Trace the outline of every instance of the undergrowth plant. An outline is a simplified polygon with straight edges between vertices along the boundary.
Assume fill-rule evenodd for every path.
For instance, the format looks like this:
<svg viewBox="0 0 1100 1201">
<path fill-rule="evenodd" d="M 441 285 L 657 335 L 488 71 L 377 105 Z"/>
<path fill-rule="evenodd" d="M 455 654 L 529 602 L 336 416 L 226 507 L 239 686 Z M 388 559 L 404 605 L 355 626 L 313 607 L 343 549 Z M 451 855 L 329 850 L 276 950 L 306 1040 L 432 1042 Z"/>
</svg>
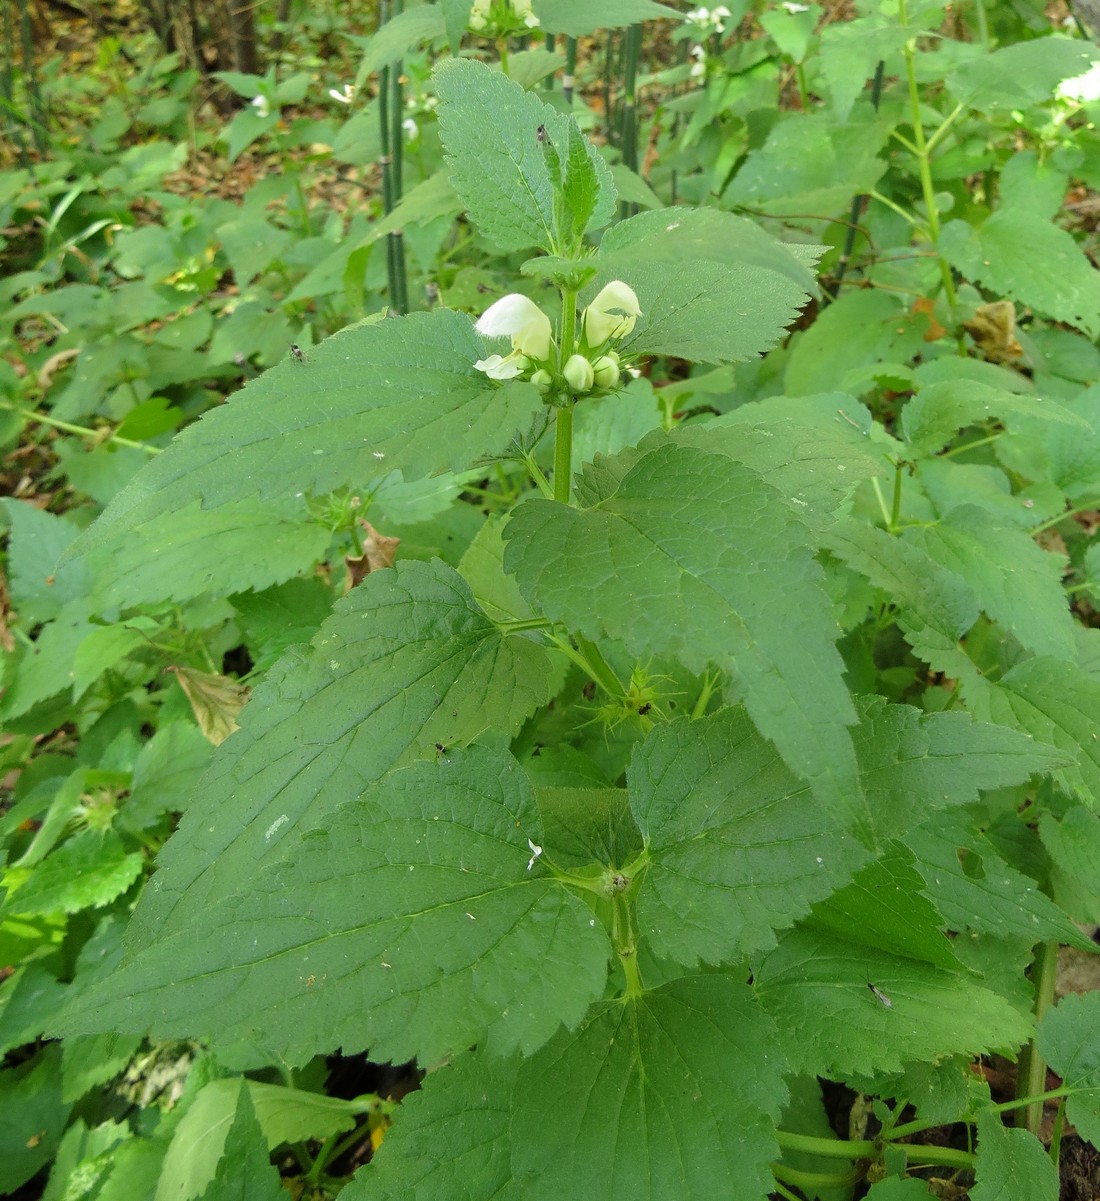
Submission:
<svg viewBox="0 0 1100 1201">
<path fill-rule="evenodd" d="M 89 1197 L 282 1195 L 267 1149 L 316 1139 L 302 1187 L 339 1190 L 329 1171 L 366 1120 L 379 1131 L 395 1107 L 371 1094 L 341 1101 L 316 1089 L 323 1055 L 417 1062 L 425 1078 L 342 1198 L 740 1198 L 846 1196 L 865 1179 L 875 1201 L 921 1196 L 921 1174 L 972 1182 L 972 1198 L 1053 1199 L 1062 1126 L 1100 1138 L 1097 994 L 1053 1002 L 1056 948 L 1095 949 L 1073 920 L 1100 918 L 1100 646 L 1068 598 L 1095 595 L 1100 563 L 1076 516 L 1100 502 L 1100 395 L 1086 351 L 1100 324 L 1095 270 L 1065 230 L 1050 228 L 1066 289 L 1013 263 L 1005 242 L 1036 233 L 1085 138 L 1065 107 L 1010 161 L 1005 97 L 1044 100 L 1091 56 L 1066 38 L 1023 52 L 962 49 L 946 113 L 920 103 L 920 25 L 904 9 L 867 12 L 815 60 L 808 26 L 772 14 L 760 64 L 789 60 L 800 96 L 822 87 L 835 111 L 739 127 L 741 88 L 717 89 L 724 26 L 708 25 L 697 111 L 728 116 L 727 170 L 695 178 L 691 105 L 676 145 L 680 189 L 713 188 L 718 205 L 655 207 L 615 222 L 621 204 L 651 204 L 635 175 L 612 170 L 572 115 L 479 61 L 447 59 L 432 74 L 443 166 L 364 236 L 362 249 L 417 218 L 465 212 L 463 246 L 484 258 L 478 319 L 443 303 L 401 318 L 381 312 L 286 357 L 149 459 L 84 532 L 11 501 L 13 592 L 41 629 L 21 647 L 3 709 L 16 734 L 3 763 L 24 763 L 51 714 L 79 728 L 79 754 L 37 759 L 0 829 L 8 845 L 3 937 L 23 940 L 28 959 L 0 1017 L 5 1049 L 43 1034 L 62 1037 L 0 1083 L 26 1110 L 12 1138 L 23 1180 L 40 1144 L 93 1175 Z M 149 1035 L 190 1106 L 120 1148 L 119 1122 L 85 1123 L 79 1098 L 131 1062 Z M 861 281 L 788 341 L 842 243 L 803 203 L 847 212 L 854 194 L 876 204 L 849 250 Z M 365 53 L 378 66 L 448 31 L 458 5 L 410 6 Z M 821 1079 L 865 1095 L 872 1124 L 838 1140 L 825 1115 Z M 893 55 L 899 85 L 848 126 L 855 77 Z M 135 908 L 63 933 L 58 915 L 121 901 L 154 855 L 157 869 Z M 1015 363 L 1012 297 L 1031 306 L 1039 393 Z M 221 656 L 243 644 L 254 672 L 250 701 L 218 675 Z M 986 141 L 944 168 L 933 153 L 970 122 Z M 1018 1059 L 1016 1096 L 994 1098 L 982 1063 Z M 976 157 L 996 166 L 1001 191 L 976 198 L 961 182 Z M 186 722 L 182 693 L 157 691 L 169 659 L 216 750 Z M 1038 1139 L 1044 1101 L 1057 1104 L 1052 1156 Z M 949 1124 L 966 1130 L 955 1146 L 926 1135 Z M 899 265 L 883 249 L 914 245 L 923 253 Z M 877 156 L 892 137 L 909 167 Z M 31 570 L 61 560 L 44 590 Z M 138 754 L 131 731 L 159 727 Z"/>
</svg>

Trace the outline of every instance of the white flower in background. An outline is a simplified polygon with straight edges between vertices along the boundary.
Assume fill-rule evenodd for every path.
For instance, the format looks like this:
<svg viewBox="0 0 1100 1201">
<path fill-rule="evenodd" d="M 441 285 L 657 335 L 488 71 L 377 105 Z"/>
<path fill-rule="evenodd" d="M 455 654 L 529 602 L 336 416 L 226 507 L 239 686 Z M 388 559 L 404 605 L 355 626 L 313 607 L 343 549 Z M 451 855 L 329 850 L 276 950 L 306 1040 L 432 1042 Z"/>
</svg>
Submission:
<svg viewBox="0 0 1100 1201">
<path fill-rule="evenodd" d="M 511 5 L 516 17 L 521 19 L 527 28 L 536 28 L 540 23 L 539 18 L 534 15 L 532 11 L 531 0 L 511 0 Z"/>
<path fill-rule="evenodd" d="M 262 94 L 256 96 L 250 101 L 250 105 L 254 108 L 258 116 L 262 118 L 267 118 L 270 114 L 270 106 L 268 98 Z"/>
<path fill-rule="evenodd" d="M 353 84 L 348 83 L 344 85 L 343 89 L 329 89 L 328 94 L 331 98 L 340 103 L 346 105 L 350 105 L 354 98 L 355 88 Z"/>
<path fill-rule="evenodd" d="M 491 378 L 501 380 L 515 378 L 531 366 L 531 360 L 546 361 L 550 355 L 552 327 L 549 319 L 535 303 L 522 294 L 508 294 L 490 306 L 476 323 L 478 332 L 487 337 L 510 337 L 513 352 L 505 358 L 495 355 L 475 363 L 476 369 L 483 371 Z"/>
<path fill-rule="evenodd" d="M 406 134 L 407 140 L 414 141 L 419 135 L 419 128 L 418 123 L 411 117 L 403 120 L 402 127 Z"/>
<path fill-rule="evenodd" d="M 601 290 L 584 312 L 583 326 L 588 347 L 595 348 L 612 338 L 620 339 L 628 335 L 634 328 L 636 319 L 641 313 L 637 297 L 633 290 L 624 282 L 616 280 L 609 283 Z"/>
<path fill-rule="evenodd" d="M 702 7 L 691 10 L 685 14 L 685 21 L 695 25 L 705 34 L 719 34 L 725 32 L 725 23 L 732 15 L 728 7 L 724 5 L 720 5 L 712 10 Z"/>
<path fill-rule="evenodd" d="M 490 8 L 490 0 L 474 0 L 467 24 L 470 29 L 477 32 L 485 29 L 488 25 Z"/>
<path fill-rule="evenodd" d="M 790 0 L 784 0 L 782 6 L 787 13 L 791 15 L 795 15 L 809 11 L 809 6 L 804 4 L 795 3 Z"/>
<path fill-rule="evenodd" d="M 707 54 L 705 48 L 700 45 L 696 45 L 691 48 L 690 55 L 696 60 L 691 64 L 690 75 L 693 78 L 700 78 L 705 76 L 707 68 Z"/>
</svg>

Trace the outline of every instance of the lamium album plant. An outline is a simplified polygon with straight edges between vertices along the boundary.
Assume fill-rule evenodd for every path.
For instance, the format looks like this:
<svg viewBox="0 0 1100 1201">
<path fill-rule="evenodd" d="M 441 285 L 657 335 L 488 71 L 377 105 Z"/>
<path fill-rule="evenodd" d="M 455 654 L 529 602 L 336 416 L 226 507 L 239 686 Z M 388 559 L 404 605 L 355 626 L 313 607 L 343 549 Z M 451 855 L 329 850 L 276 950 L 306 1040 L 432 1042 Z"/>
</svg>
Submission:
<svg viewBox="0 0 1100 1201">
<path fill-rule="evenodd" d="M 1087 405 L 1023 397 L 951 344 L 906 375 L 907 403 L 886 417 L 838 378 L 793 385 L 824 344 L 794 352 L 786 384 L 715 408 L 702 381 L 779 346 L 806 307 L 824 300 L 815 272 L 825 244 L 779 239 L 727 208 L 677 205 L 621 216 L 611 169 L 573 117 L 484 63 L 455 57 L 433 71 L 446 172 L 476 243 L 510 265 L 511 281 L 473 313 L 447 308 L 366 318 L 264 372 L 156 454 L 71 547 L 56 578 L 87 580 L 95 613 L 110 624 L 143 607 L 261 593 L 310 576 L 342 518 L 361 541 L 400 529 L 404 512 L 448 512 L 454 536 L 352 580 L 314 635 L 266 663 L 234 732 L 219 745 L 121 938 L 82 953 L 48 1032 L 80 1046 L 123 1038 L 198 1040 L 237 1072 L 296 1071 L 337 1050 L 424 1071 L 378 1150 L 340 1197 L 760 1201 L 847 1188 L 866 1176 L 880 1201 L 921 1195 L 907 1172 L 977 1173 L 972 1197 L 1048 1198 L 1054 1168 L 1029 1119 L 1046 1099 L 1087 1138 L 1100 1136 L 1096 995 L 1037 1005 L 1035 986 L 1058 945 L 1094 950 L 1072 919 L 1097 910 L 1100 685 L 1095 630 L 1080 627 L 1066 602 L 1062 548 L 1032 536 L 1084 496 L 1058 466 L 1094 431 Z M 820 1080 L 873 1098 L 874 1126 L 838 1141 L 825 1119 Z M 961 430 L 995 422 L 1012 487 L 956 455 Z M 1018 1096 L 994 1102 L 982 1063 L 1017 1061 Z M 923 1133 L 963 1122 L 970 1144 L 944 1147 Z M 471 20 L 500 21 L 500 5 L 476 4 Z M 682 382 L 655 390 L 653 363 Z"/>
</svg>

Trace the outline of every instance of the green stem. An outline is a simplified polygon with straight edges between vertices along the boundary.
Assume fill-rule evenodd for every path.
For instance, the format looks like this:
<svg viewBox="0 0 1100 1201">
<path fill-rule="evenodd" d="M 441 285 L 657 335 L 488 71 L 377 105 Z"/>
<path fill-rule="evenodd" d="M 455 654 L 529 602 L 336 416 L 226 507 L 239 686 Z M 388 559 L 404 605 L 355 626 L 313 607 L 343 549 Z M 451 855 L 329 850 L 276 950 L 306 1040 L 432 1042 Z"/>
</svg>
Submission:
<svg viewBox="0 0 1100 1201">
<path fill-rule="evenodd" d="M 984 0 L 975 0 L 975 6 L 979 40 L 982 45 L 988 48 L 989 42 L 989 34 L 987 17 Z"/>
<path fill-rule="evenodd" d="M 14 413 L 28 420 L 49 426 L 65 432 L 93 439 L 103 439 L 103 431 L 66 422 L 38 412 L 6 403 L 0 401 L 0 408 Z M 162 448 L 152 446 L 111 433 L 104 441 L 127 447 L 141 450 L 148 454 L 153 455 L 161 453 Z"/>
<path fill-rule="evenodd" d="M 1049 519 L 1031 530 L 1032 538 L 1041 533 L 1080 513 L 1090 511 L 1100 507 L 1100 501 L 1095 499 Z"/>
<path fill-rule="evenodd" d="M 900 461 L 895 464 L 895 473 L 892 504 L 889 526 L 889 532 L 896 532 L 900 525 L 900 518 L 902 498 L 902 481 L 905 468 L 903 463 Z"/>
<path fill-rule="evenodd" d="M 1042 1121 L 1043 1101 L 1037 1098 L 1046 1082 L 1046 1064 L 1039 1052 L 1036 1041 L 1033 1037 L 1022 1055 L 1017 1075 L 1017 1095 L 1030 1099 L 1023 1112 L 1021 1125 L 1032 1133 L 1037 1135 Z M 1036 962 L 1037 969 L 1034 1008 L 1037 1025 L 1053 1003 L 1057 963 L 1058 946 L 1056 942 L 1049 941 L 1040 944 Z"/>
<path fill-rule="evenodd" d="M 554 492 L 552 486 L 535 460 L 529 453 L 525 452 L 522 455 L 522 460 L 529 474 L 544 497 L 548 499 L 554 499 Z"/>
<path fill-rule="evenodd" d="M 581 638 L 577 639 L 580 649 L 575 649 L 567 639 L 559 635 L 551 635 L 551 640 L 556 647 L 587 676 L 614 699 L 622 699 L 625 695 L 625 690 L 594 645 Z M 596 652 L 590 657 L 592 651 Z"/>
<path fill-rule="evenodd" d="M 957 298 L 949 265 L 939 254 L 938 249 L 940 234 L 939 216 L 935 205 L 935 192 L 931 169 L 931 156 L 925 138 L 915 66 L 915 58 L 913 38 L 906 41 L 903 51 L 906 68 L 914 138 L 913 142 L 916 153 L 930 239 L 937 252 L 945 294 L 952 309 L 956 308 Z M 907 25 L 906 0 L 899 0 L 899 19 L 902 25 Z"/>
<path fill-rule="evenodd" d="M 571 465 L 574 397 L 563 398 L 562 406 L 556 409 L 554 475 L 553 480 L 555 500 L 568 504 L 571 490 Z M 559 378 L 567 361 L 573 354 L 576 335 L 576 315 L 577 289 L 565 287 L 562 291 L 562 308 L 561 331 L 557 366 Z"/>
<path fill-rule="evenodd" d="M 623 892 L 616 892 L 612 898 L 613 910 L 613 938 L 626 981 L 626 998 L 636 998 L 645 992 L 637 960 L 637 951 L 630 918 L 629 900 Z"/>
</svg>

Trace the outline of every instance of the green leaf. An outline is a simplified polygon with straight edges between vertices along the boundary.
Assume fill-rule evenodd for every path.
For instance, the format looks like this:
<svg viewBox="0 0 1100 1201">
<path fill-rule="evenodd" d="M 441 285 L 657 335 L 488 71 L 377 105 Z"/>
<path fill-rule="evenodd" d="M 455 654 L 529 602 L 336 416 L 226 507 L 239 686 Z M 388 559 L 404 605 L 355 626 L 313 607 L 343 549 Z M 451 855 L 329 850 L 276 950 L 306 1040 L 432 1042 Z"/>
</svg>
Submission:
<svg viewBox="0 0 1100 1201">
<path fill-rule="evenodd" d="M 62 1045 L 63 1099 L 72 1102 L 78 1100 L 93 1087 L 107 1082 L 120 1073 L 139 1049 L 142 1039 L 137 1035 L 125 1037 L 112 1033 L 65 1039 Z"/>
<path fill-rule="evenodd" d="M 1026 661 L 1011 669 L 996 683 L 981 680 L 969 681 L 965 690 L 972 709 L 977 716 L 1020 730 L 1039 740 L 1074 755 L 1075 764 L 1058 772 L 1055 778 L 1094 809 L 1100 808 L 1100 740 L 1096 737 L 1095 714 L 1100 713 L 1100 682 L 1090 677 L 1073 663 L 1055 659 L 1037 658 Z"/>
<path fill-rule="evenodd" d="M 882 122 L 840 125 L 828 114 L 820 112 L 811 114 L 787 114 L 772 129 L 762 147 L 750 153 L 723 196 L 723 202 L 776 215 L 828 214 L 849 207 L 852 195 L 872 191 L 887 169 L 887 163 L 877 155 L 890 131 Z M 825 377 L 818 383 L 840 383 Z"/>
<path fill-rule="evenodd" d="M 369 1109 L 369 1100 L 350 1100 L 234 1077 L 210 1081 L 198 1092 L 176 1127 L 165 1157 L 155 1201 L 184 1201 L 202 1194 L 211 1199 L 234 1194 L 218 1190 L 216 1178 L 223 1180 L 235 1168 L 239 1173 L 242 1141 L 249 1143 L 248 1158 L 263 1176 L 269 1163 L 268 1152 L 282 1144 L 324 1139 L 354 1129 L 357 1118 Z M 239 1125 L 243 1105 L 248 1115 L 249 1137 L 243 1141 Z"/>
<path fill-rule="evenodd" d="M 254 1086 L 242 1078 L 238 1082 L 238 1096 L 235 1116 L 225 1142 L 225 1152 L 217 1167 L 216 1176 L 203 1195 L 203 1201 L 286 1201 L 279 1171 L 271 1164 L 268 1146 L 253 1106 L 251 1091 Z"/>
<path fill-rule="evenodd" d="M 563 34 L 570 37 L 582 37 L 601 29 L 615 29 L 636 24 L 645 20 L 660 18 L 681 19 L 681 14 L 671 7 L 652 0 L 601 0 L 597 7 L 588 0 L 537 0 L 534 7 L 542 28 L 546 33 Z"/>
<path fill-rule="evenodd" d="M 947 75 L 945 83 L 957 99 L 969 107 L 989 112 L 1020 108 L 1048 100 L 1061 82 L 1087 72 L 1097 52 L 1088 43 L 1059 36 L 1047 36 L 1017 43 L 971 59 Z"/>
<path fill-rule="evenodd" d="M 793 518 L 784 500 L 757 473 L 722 456 L 654 440 L 655 449 L 605 461 L 605 470 L 633 461 L 619 481 L 607 476 L 605 493 L 593 480 L 590 509 L 581 510 L 538 498 L 519 505 L 506 529 L 505 569 L 515 575 L 525 596 L 551 619 L 592 640 L 616 636 L 634 655 L 671 654 L 697 673 L 714 663 L 737 676 L 744 690 L 746 707 L 761 731 L 775 742 L 788 765 L 812 783 L 820 795 L 850 811 L 861 796 L 847 727 L 856 717 L 842 679 L 842 663 L 833 643 L 838 632 L 819 584 L 821 577 L 805 527 Z"/>
<path fill-rule="evenodd" d="M 674 208 L 642 213 L 615 225 L 603 237 L 595 260 L 599 275 L 589 290 L 594 294 L 605 283 L 621 278 L 635 290 L 642 312 L 632 333 L 624 340 L 623 349 L 632 354 L 670 354 L 698 361 L 723 362 L 748 360 L 778 343 L 815 287 L 813 275 L 789 250 L 743 218 L 719 210 Z"/>
<path fill-rule="evenodd" d="M 58 560 L 79 533 L 78 527 L 64 517 L 55 515 L 26 501 L 5 498 L 0 501 L 8 520 L 7 571 L 11 603 L 24 626 L 45 622 L 58 616 L 63 604 L 86 595 L 90 582 L 86 572 L 77 564 L 69 564 L 65 570 L 58 570 Z"/>
<path fill-rule="evenodd" d="M 4 981 L 0 989 L 0 1055 L 6 1055 L 9 1050 L 33 1042 L 41 1036 L 50 1017 L 57 1012 L 65 997 L 66 989 L 52 974 L 39 964 L 32 961 L 19 968 Z M 13 961 L 7 957 L 9 948 L 2 945 L 0 952 L 7 964 Z"/>
<path fill-rule="evenodd" d="M 795 928 L 754 968 L 754 988 L 761 1002 L 783 1032 L 786 1053 L 796 1071 L 842 1079 L 845 1075 L 900 1071 L 907 1061 L 932 1059 L 957 1052 L 971 1054 L 999 1048 L 1014 1050 L 1031 1035 L 1030 1022 L 1000 996 L 976 983 L 970 973 L 952 973 L 886 949 L 870 949 L 811 928 Z M 869 986 L 891 1002 L 888 1006 Z"/>
<path fill-rule="evenodd" d="M 341 1194 L 343 1201 L 458 1201 L 473 1197 L 491 1198 L 495 1201 L 519 1201 L 510 1165 L 511 1092 L 524 1068 L 520 1056 L 495 1057 L 480 1049 L 457 1057 L 455 1062 L 429 1074 L 420 1089 L 404 1100 L 381 1147 Z"/>
<path fill-rule="evenodd" d="M 82 909 L 102 906 L 121 895 L 142 872 L 141 854 L 126 852 L 120 838 L 112 831 L 86 830 L 70 838 L 38 864 L 22 887 L 9 891 L 0 908 L 0 912 L 30 915 L 60 912 L 73 913 Z"/>
<path fill-rule="evenodd" d="M 1008 1129 L 996 1113 L 986 1110 L 977 1116 L 978 1143 L 975 1159 L 975 1183 L 969 1194 L 972 1201 L 1048 1201 L 1057 1201 L 1059 1194 L 1059 1174 L 1057 1166 L 1039 1139 L 1027 1129 Z"/>
<path fill-rule="evenodd" d="M 723 975 L 685 977 L 634 998 L 597 1005 L 579 1031 L 562 1032 L 523 1067 L 516 1088 L 511 1133 L 513 1170 L 525 1196 L 537 1201 L 585 1197 L 675 1198 L 679 1201 L 716 1201 L 729 1197 L 733 1181 L 739 1201 L 763 1201 L 773 1184 L 768 1163 L 778 1155 L 773 1126 L 788 1093 L 782 1082 L 783 1062 L 774 1029 L 744 984 Z"/>
<path fill-rule="evenodd" d="M 982 723 L 961 712 L 923 714 L 909 706 L 887 704 L 879 697 L 860 699 L 861 723 L 852 731 L 867 800 L 868 820 L 880 847 L 922 822 L 931 810 L 955 808 L 978 800 L 978 789 L 994 789 L 1025 782 L 1033 774 L 1050 772 L 1066 763 L 1067 755 L 1002 726 Z"/>
<path fill-rule="evenodd" d="M 583 139 L 571 115 L 559 113 L 530 92 L 526 92 L 500 72 L 473 60 L 449 60 L 438 65 L 433 73 L 439 98 L 440 135 L 447 155 L 452 183 L 477 228 L 501 250 L 510 251 L 539 247 L 551 253 L 573 253 L 580 233 L 606 225 L 613 212 L 615 193 L 607 165 L 589 141 Z M 566 229 L 562 227 L 561 186 L 570 194 L 573 211 Z M 553 168 L 546 149 L 552 145 L 565 167 L 564 181 Z"/>
<path fill-rule="evenodd" d="M 286 852 L 285 839 L 321 822 L 342 802 L 398 764 L 436 755 L 435 746 L 467 743 L 487 730 L 511 733 L 547 696 L 549 662 L 546 652 L 524 636 L 502 636 L 474 602 L 468 586 L 450 567 L 436 563 L 402 562 L 393 569 L 374 572 L 335 607 L 308 647 L 291 647 L 256 690 L 239 718 L 241 727 L 217 754 L 176 834 L 158 856 L 157 891 L 147 890 L 133 928 L 148 927 L 153 939 L 171 930 L 191 928 L 195 906 L 232 892 L 265 858 Z"/>
<path fill-rule="evenodd" d="M 149 647 L 149 640 L 140 630 L 119 624 L 96 627 L 81 643 L 74 656 L 72 676 L 73 696 L 76 701 L 100 678 L 134 652 Z"/>
<path fill-rule="evenodd" d="M 1063 1084 L 1071 1090 L 1066 1109 L 1067 1117 L 1084 1138 L 1095 1145 L 1100 1144 L 1100 1050 L 1095 1033 L 1100 1026 L 1100 993 L 1092 992 L 1084 995 L 1069 994 L 1045 1013 L 1040 1024 L 1037 1040 L 1039 1054 L 1063 1079 Z"/>
<path fill-rule="evenodd" d="M 958 642 L 977 619 L 980 609 L 973 593 L 961 577 L 906 540 L 858 520 L 839 523 L 822 537 L 823 545 L 885 593 L 897 609 L 894 620 L 916 654 L 929 665 L 953 677 L 972 677 L 977 670 Z"/>
<path fill-rule="evenodd" d="M 1100 276 L 1070 234 L 1040 215 L 1026 210 L 1003 208 L 976 228 L 958 219 L 944 225 L 938 246 L 945 259 L 965 276 L 1001 297 L 1012 298 L 1044 315 L 1083 330 L 1094 339 L 1100 330 Z"/>
<path fill-rule="evenodd" d="M 144 829 L 155 821 L 162 813 L 185 810 L 193 799 L 199 779 L 209 763 L 213 753 L 213 747 L 196 726 L 187 721 L 172 721 L 163 726 L 142 746 L 134 765 L 130 795 L 123 808 L 119 821 L 130 830 Z"/>
<path fill-rule="evenodd" d="M 46 1048 L 33 1059 L 15 1068 L 0 1071 L 0 1194 L 13 1193 L 52 1160 L 72 1106 L 64 1102 L 61 1095 L 60 1048 L 54 1045 Z"/>
<path fill-rule="evenodd" d="M 1078 435 L 1089 430 L 1088 421 L 1070 409 L 1050 400 L 1021 396 L 976 381 L 961 379 L 940 382 L 924 388 L 904 406 L 901 417 L 901 428 L 913 456 L 924 457 L 937 453 L 963 428 L 992 420 L 1000 420 L 1009 428 L 1019 424 L 1014 418 L 1025 418 L 1025 428 L 1037 419 L 1067 425 Z"/>
<path fill-rule="evenodd" d="M 561 1024 L 576 1025 L 605 985 L 609 942 L 590 909 L 531 860 L 530 841 L 543 846 L 537 806 L 526 776 L 506 752 L 471 747 L 439 762 L 423 762 L 376 783 L 299 841 L 292 857 L 255 870 L 236 893 L 211 905 L 202 913 L 203 938 L 197 941 L 192 930 L 157 938 L 149 949 L 132 957 L 101 985 L 86 989 L 62 1024 L 67 1031 L 152 1028 L 160 1034 L 208 1033 L 231 1042 L 242 1038 L 275 1048 L 292 1064 L 340 1044 L 348 1054 L 367 1048 L 379 1059 L 433 1061 L 484 1040 L 499 1053 L 536 1050 Z"/>
<path fill-rule="evenodd" d="M 645 839 L 649 861 L 637 900 L 639 929 L 655 954 L 693 968 L 699 960 L 717 965 L 775 946 L 775 931 L 788 926 L 849 879 L 867 854 L 781 761 L 773 746 L 758 734 L 742 710 L 727 710 L 708 718 L 656 727 L 634 753 L 628 772 L 631 808 Z"/>
<path fill-rule="evenodd" d="M 289 646 L 308 642 L 331 611 L 334 598 L 333 589 L 319 578 L 296 578 L 258 593 L 244 593 L 231 598 L 255 665 L 267 669 Z"/>
<path fill-rule="evenodd" d="M 332 533 L 312 517 L 302 496 L 292 500 L 247 498 L 208 510 L 197 497 L 178 510 L 160 513 L 128 529 L 125 539 L 119 534 L 108 538 L 109 553 L 105 548 L 92 556 L 92 562 L 102 565 L 93 589 L 93 600 L 100 611 L 116 607 L 132 608 L 167 601 L 187 601 L 202 595 L 223 596 L 230 592 L 266 588 L 307 570 L 324 555 Z"/>
<path fill-rule="evenodd" d="M 962 968 L 943 935 L 943 919 L 932 904 L 921 894 L 925 881 L 912 866 L 913 855 L 895 843 L 884 856 L 863 868 L 849 885 L 814 907 L 812 915 L 805 924 L 807 929 L 823 931 L 828 936 L 871 949 L 882 949 L 950 971 Z"/>
<path fill-rule="evenodd" d="M 1055 899 L 1078 920 L 1094 922 L 1100 919 L 1100 817 L 1081 804 L 1069 809 L 1059 822 L 1050 812 L 1041 813 L 1039 830 L 1043 843 L 1054 865 L 1053 880 Z"/>
<path fill-rule="evenodd" d="M 684 425 L 675 433 L 679 442 L 726 455 L 754 469 L 787 498 L 794 512 L 814 531 L 832 528 L 843 505 L 863 480 L 884 473 L 883 459 L 865 432 L 852 426 L 853 414 L 871 426 L 870 414 L 847 394 L 829 393 L 806 398 L 775 397 L 744 406 L 710 422 Z"/>
<path fill-rule="evenodd" d="M 70 689 L 73 681 L 73 664 L 80 645 L 97 628 L 88 621 L 88 604 L 86 599 L 77 599 L 67 603 L 55 619 L 43 627 L 34 643 L 29 646 L 20 644 L 13 661 L 14 670 L 9 666 L 11 682 L 0 700 L 0 714 L 10 719 L 26 714 L 36 705 Z"/>
<path fill-rule="evenodd" d="M 936 814 L 935 818 L 903 838 L 916 857 L 916 866 L 926 880 L 926 894 L 932 899 L 950 929 L 960 932 L 971 930 L 1002 937 L 1020 937 L 1032 943 L 1049 939 L 1085 950 L 1096 950 L 1093 944 L 1075 926 L 1069 917 L 1039 889 L 1034 880 L 1006 864 L 991 840 L 966 811 Z"/>
<path fill-rule="evenodd" d="M 369 246 L 388 234 L 402 230 L 407 226 L 420 226 L 444 216 L 457 216 L 463 209 L 446 171 L 440 170 L 408 190 L 390 212 L 371 225 L 369 232 L 359 245 Z"/>
<path fill-rule="evenodd" d="M 384 23 L 374 35 L 367 39 L 349 36 L 348 40 L 363 47 L 363 56 L 356 75 L 356 91 L 360 91 L 371 74 L 406 56 L 409 51 L 449 32 L 445 27 L 444 8 L 435 4 L 422 4 L 399 12 Z"/>
<path fill-rule="evenodd" d="M 155 552 L 167 519 L 177 520 L 201 496 L 201 509 L 194 515 L 219 527 L 224 545 L 239 551 L 217 513 L 224 505 L 234 506 L 248 522 L 257 511 L 247 503 L 253 497 L 272 504 L 267 512 L 285 516 L 285 505 L 297 506 L 305 520 L 304 498 L 351 485 L 369 487 L 398 468 L 408 481 L 448 468 L 458 470 L 504 447 L 517 428 L 526 426 L 541 403 L 537 390 L 525 384 L 496 385 L 472 365 L 487 352 L 468 317 L 444 309 L 405 318 L 359 323 L 310 349 L 305 363 L 288 360 L 247 385 L 230 403 L 213 410 L 185 431 L 141 472 L 77 544 L 77 553 L 94 552 L 99 569 L 110 579 L 113 556 Z M 251 586 L 249 580 L 235 586 L 231 561 L 222 561 L 216 577 L 229 592 Z M 174 585 L 195 596 L 195 585 L 189 576 Z M 132 535 L 152 521 L 152 534 L 136 539 Z M 302 567 L 301 560 L 275 578 L 283 578 Z"/>
<path fill-rule="evenodd" d="M 896 68 L 901 66 L 901 52 L 907 40 L 915 31 L 892 18 L 876 14 L 870 17 L 829 24 L 821 32 L 820 64 L 832 101 L 832 107 L 838 122 L 845 122 L 867 82 L 874 75 L 879 60 L 889 63 L 888 75 L 900 74 Z"/>
<path fill-rule="evenodd" d="M 936 524 L 909 527 L 902 536 L 967 583 L 983 610 L 1033 653 L 1068 660 L 1076 659 L 1073 618 L 1061 582 L 1065 561 L 1058 555 L 1041 549 L 1024 530 L 997 524 L 987 513 L 970 504 L 952 510 Z"/>
</svg>

